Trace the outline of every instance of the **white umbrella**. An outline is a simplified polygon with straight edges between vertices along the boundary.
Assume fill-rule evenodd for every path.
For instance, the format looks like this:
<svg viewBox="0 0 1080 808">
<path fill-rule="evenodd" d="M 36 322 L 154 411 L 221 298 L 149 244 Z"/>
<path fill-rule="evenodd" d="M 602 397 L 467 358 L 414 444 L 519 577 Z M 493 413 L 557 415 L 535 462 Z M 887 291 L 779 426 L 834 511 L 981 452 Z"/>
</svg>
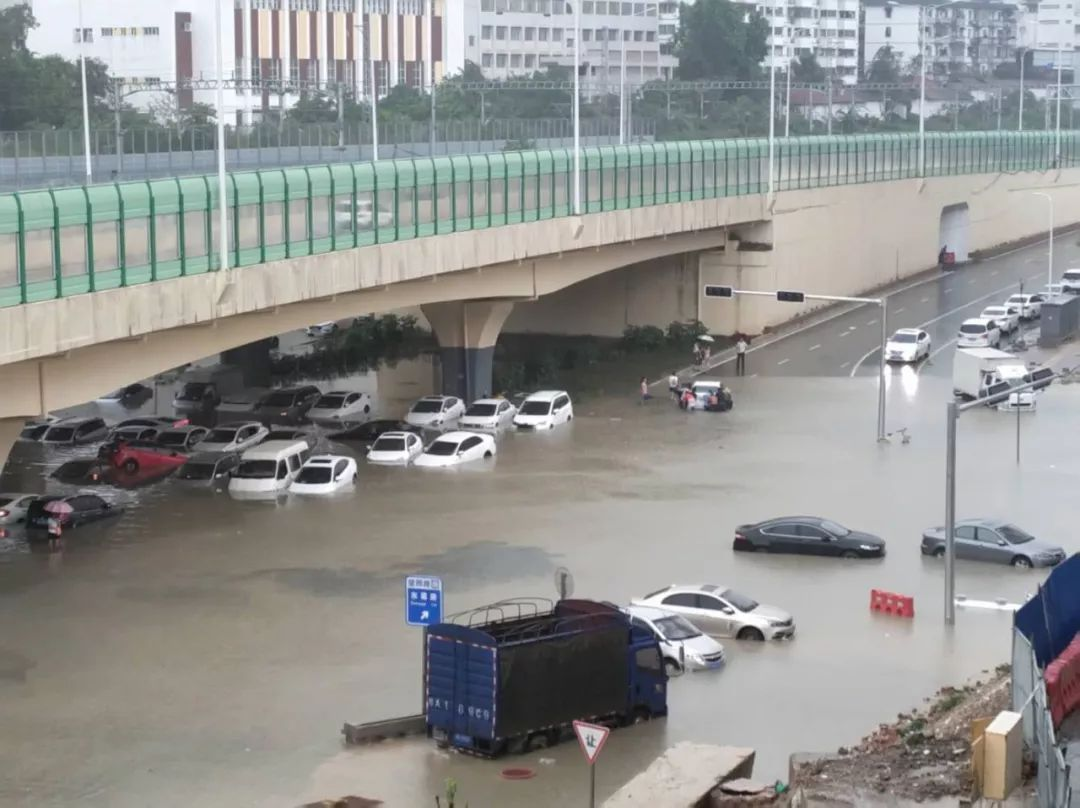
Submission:
<svg viewBox="0 0 1080 808">
<path fill-rule="evenodd" d="M 713 337 L 709 335 L 705 334 L 697 337 L 697 341 L 706 342 L 711 343 L 715 341 Z"/>
</svg>

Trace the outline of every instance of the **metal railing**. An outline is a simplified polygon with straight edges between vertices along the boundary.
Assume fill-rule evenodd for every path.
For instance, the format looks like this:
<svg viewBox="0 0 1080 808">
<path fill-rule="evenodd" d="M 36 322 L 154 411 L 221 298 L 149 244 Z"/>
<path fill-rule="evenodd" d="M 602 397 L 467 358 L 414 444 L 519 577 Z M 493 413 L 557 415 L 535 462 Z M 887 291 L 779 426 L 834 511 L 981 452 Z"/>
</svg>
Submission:
<svg viewBox="0 0 1080 808">
<path fill-rule="evenodd" d="M 574 158 L 569 148 L 311 166 L 230 173 L 226 185 L 227 254 L 229 266 L 243 266 L 383 243 L 573 215 Z M 206 175 L 0 195 L 0 307 L 20 304 L 218 270 L 218 199 L 216 178 Z M 583 149 L 581 156 L 581 214 L 762 193 L 769 184 L 769 142 L 764 138 L 671 142 Z M 918 136 L 906 134 L 781 138 L 776 141 L 774 172 L 779 191 L 911 178 L 918 176 Z M 926 176 L 1049 169 L 1056 164 L 1054 132 L 929 133 L 926 137 Z M 1080 165 L 1080 133 L 1063 133 L 1060 166 Z"/>
</svg>

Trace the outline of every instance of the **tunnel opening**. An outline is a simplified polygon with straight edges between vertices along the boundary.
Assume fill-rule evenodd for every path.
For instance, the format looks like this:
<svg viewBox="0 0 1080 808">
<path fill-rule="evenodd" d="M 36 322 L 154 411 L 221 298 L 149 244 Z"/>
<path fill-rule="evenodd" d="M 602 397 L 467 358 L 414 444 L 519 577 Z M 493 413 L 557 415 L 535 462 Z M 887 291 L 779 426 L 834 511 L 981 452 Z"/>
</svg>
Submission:
<svg viewBox="0 0 1080 808">
<path fill-rule="evenodd" d="M 946 206 L 942 210 L 940 216 L 938 252 L 944 251 L 953 254 L 955 263 L 959 264 L 969 260 L 968 240 L 970 224 L 970 212 L 967 202 Z"/>
</svg>

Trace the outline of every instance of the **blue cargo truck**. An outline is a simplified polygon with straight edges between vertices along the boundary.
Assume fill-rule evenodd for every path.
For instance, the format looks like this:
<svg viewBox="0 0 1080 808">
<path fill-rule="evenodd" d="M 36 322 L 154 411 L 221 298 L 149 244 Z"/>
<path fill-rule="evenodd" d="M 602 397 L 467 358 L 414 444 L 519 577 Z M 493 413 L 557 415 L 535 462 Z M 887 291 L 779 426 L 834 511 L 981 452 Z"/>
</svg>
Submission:
<svg viewBox="0 0 1080 808">
<path fill-rule="evenodd" d="M 521 599 L 492 604 L 429 627 L 426 632 L 425 683 L 427 734 L 442 745 L 493 758 L 507 752 L 518 753 L 555 744 L 571 731 L 572 720 L 584 720 L 617 726 L 667 714 L 667 678 L 656 637 L 631 623 L 628 617 L 611 604 L 575 599 L 562 599 L 555 604 L 539 599 Z"/>
</svg>

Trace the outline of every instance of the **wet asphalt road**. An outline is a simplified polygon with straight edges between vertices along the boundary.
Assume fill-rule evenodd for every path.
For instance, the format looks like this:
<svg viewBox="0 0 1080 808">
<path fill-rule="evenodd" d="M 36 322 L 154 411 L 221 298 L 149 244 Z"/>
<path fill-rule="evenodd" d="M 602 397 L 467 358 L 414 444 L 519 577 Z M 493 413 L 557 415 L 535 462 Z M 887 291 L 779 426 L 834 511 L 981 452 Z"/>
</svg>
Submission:
<svg viewBox="0 0 1080 808">
<path fill-rule="evenodd" d="M 888 332 L 905 327 L 923 328 L 930 334 L 933 354 L 919 372 L 947 376 L 951 374 L 951 360 L 958 328 L 965 319 L 977 316 L 984 307 L 998 304 L 1019 290 L 1019 281 L 1024 280 L 1026 292 L 1041 291 L 1047 283 L 1047 244 L 1042 242 L 911 283 L 901 283 L 899 290 L 888 294 Z M 762 376 L 845 376 L 876 374 L 881 336 L 880 306 L 862 305 L 825 323 L 812 326 L 774 343 L 754 346 L 747 359 L 747 374 Z M 1055 280 L 1068 268 L 1080 265 L 1080 246 L 1077 233 L 1067 233 L 1055 239 Z M 730 375 L 734 366 L 721 366 L 722 375 Z"/>
<path fill-rule="evenodd" d="M 764 372 L 770 357 L 778 377 L 733 380 L 737 408 L 724 416 L 681 413 L 665 400 L 595 399 L 579 407 L 574 423 L 550 435 L 503 435 L 495 462 L 453 472 L 362 467 L 356 492 L 326 500 L 241 502 L 171 482 L 117 495 L 133 507 L 117 522 L 81 529 L 57 553 L 33 553 L 17 541 L 0 545 L 0 772 L 0 804 L 7 806 L 294 806 L 305 800 L 352 793 L 383 799 L 388 806 L 427 806 L 449 776 L 472 806 L 582 804 L 588 774 L 574 743 L 503 763 L 535 767 L 538 776 L 524 783 L 501 780 L 498 764 L 438 752 L 422 738 L 359 751 L 339 748 L 340 724 L 415 712 L 420 702 L 420 634 L 402 625 L 402 578 L 416 572 L 443 575 L 450 610 L 520 595 L 554 596 L 552 574 L 560 564 L 572 569 L 577 595 L 622 602 L 668 583 L 709 581 L 729 585 L 794 612 L 799 633 L 793 642 L 750 646 L 726 640 L 729 662 L 722 671 L 685 676 L 671 682 L 669 718 L 614 733 L 596 772 L 601 800 L 673 742 L 685 740 L 753 746 L 761 779 L 785 778 L 788 753 L 845 746 L 933 692 L 1008 659 L 1010 618 L 1005 612 L 961 611 L 954 631 L 942 626 L 942 564 L 917 552 L 921 530 L 942 523 L 943 404 L 950 392 L 946 348 L 925 372 L 899 368 L 889 374 L 889 424 L 908 428 L 912 443 L 874 443 L 876 379 L 848 377 L 878 337 L 862 310 L 752 353 L 750 372 Z M 987 410 L 965 414 L 960 428 L 959 515 L 999 515 L 1079 551 L 1071 503 L 1078 487 L 1076 415 L 1080 386 L 1054 387 L 1023 422 L 1023 465 L 1013 461 L 1014 418 Z M 871 562 L 733 554 L 732 528 L 743 522 L 796 512 L 820 513 L 887 539 L 887 558 Z M 945 345 L 966 313 L 951 311 L 981 295 L 1006 296 L 1013 266 L 1039 273 L 1037 246 L 894 296 L 897 316 L 914 326 L 943 314 L 934 348 Z M 961 562 L 956 591 L 975 597 L 1022 600 L 1045 574 Z M 876 586 L 915 596 L 916 618 L 909 622 L 868 613 L 868 590 Z M 5 482 L 31 480 L 56 459 L 22 446 Z M 401 367 L 394 402 L 421 395 L 430 372 Z"/>
</svg>

